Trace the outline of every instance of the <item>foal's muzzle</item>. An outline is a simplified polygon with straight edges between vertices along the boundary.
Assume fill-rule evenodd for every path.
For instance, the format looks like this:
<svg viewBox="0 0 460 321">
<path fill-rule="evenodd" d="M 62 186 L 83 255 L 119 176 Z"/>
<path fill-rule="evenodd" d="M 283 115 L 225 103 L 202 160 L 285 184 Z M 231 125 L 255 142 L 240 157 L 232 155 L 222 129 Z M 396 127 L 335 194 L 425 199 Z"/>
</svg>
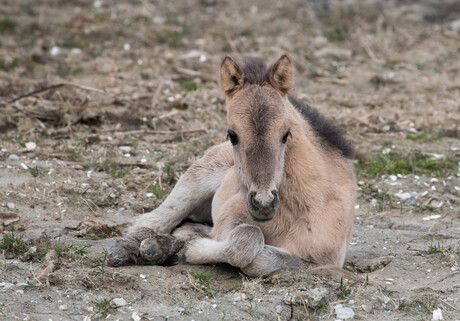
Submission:
<svg viewBox="0 0 460 321">
<path fill-rule="evenodd" d="M 273 190 L 265 193 L 258 193 L 252 190 L 248 195 L 248 208 L 250 213 L 254 220 L 259 221 L 266 221 L 271 220 L 274 216 L 279 206 L 279 196 L 277 190 Z"/>
</svg>

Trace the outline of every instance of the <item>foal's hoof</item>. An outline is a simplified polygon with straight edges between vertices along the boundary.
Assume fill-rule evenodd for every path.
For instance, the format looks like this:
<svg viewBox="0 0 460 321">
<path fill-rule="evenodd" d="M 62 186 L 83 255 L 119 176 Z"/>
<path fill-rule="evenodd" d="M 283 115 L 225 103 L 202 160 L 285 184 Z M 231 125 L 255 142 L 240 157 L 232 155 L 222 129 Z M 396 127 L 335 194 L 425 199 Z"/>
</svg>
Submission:
<svg viewBox="0 0 460 321">
<path fill-rule="evenodd" d="M 132 261 L 129 254 L 120 244 L 116 243 L 114 244 L 108 248 L 107 255 L 107 265 L 109 266 L 116 267 L 120 266 L 127 265 Z"/>
<path fill-rule="evenodd" d="M 177 253 L 184 243 L 173 236 L 168 234 L 169 235 L 155 235 L 154 237 L 143 240 L 140 245 L 139 252 L 141 256 L 147 263 L 151 264 L 160 265 L 166 263 L 173 255 Z"/>
</svg>

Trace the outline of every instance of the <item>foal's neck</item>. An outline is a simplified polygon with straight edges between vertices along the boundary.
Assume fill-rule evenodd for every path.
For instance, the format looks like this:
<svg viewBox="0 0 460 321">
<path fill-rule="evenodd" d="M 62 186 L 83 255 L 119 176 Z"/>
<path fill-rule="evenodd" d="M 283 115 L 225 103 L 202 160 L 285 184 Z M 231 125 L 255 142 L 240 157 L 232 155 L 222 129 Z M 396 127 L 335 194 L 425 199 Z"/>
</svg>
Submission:
<svg viewBox="0 0 460 321">
<path fill-rule="evenodd" d="M 322 197 L 318 192 L 318 188 L 322 181 L 324 176 L 327 171 L 324 164 L 324 153 L 312 129 L 309 124 L 299 112 L 289 103 L 287 109 L 288 115 L 288 119 L 292 135 L 288 140 L 286 147 L 283 180 L 281 186 L 281 194 L 288 196 L 284 198 L 290 204 L 285 204 L 295 211 L 304 211 L 306 207 L 310 207 L 311 203 Z"/>
</svg>

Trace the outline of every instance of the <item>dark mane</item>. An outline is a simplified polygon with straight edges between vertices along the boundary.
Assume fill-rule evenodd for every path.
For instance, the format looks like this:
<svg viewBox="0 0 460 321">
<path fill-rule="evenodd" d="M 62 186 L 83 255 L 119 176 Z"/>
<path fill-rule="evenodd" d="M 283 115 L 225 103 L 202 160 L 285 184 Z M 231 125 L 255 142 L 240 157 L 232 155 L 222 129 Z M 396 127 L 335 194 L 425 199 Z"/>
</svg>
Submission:
<svg viewBox="0 0 460 321">
<path fill-rule="evenodd" d="M 333 148 L 341 152 L 344 157 L 350 158 L 354 158 L 354 148 L 350 141 L 345 137 L 342 129 L 329 119 L 320 114 L 318 110 L 310 106 L 293 96 L 288 96 L 289 100 L 292 104 L 303 116 L 310 124 L 320 139 L 321 143 L 328 147 Z M 262 59 L 251 57 L 244 58 L 242 67 L 246 83 L 260 85 L 264 85 L 269 69 Z"/>
</svg>

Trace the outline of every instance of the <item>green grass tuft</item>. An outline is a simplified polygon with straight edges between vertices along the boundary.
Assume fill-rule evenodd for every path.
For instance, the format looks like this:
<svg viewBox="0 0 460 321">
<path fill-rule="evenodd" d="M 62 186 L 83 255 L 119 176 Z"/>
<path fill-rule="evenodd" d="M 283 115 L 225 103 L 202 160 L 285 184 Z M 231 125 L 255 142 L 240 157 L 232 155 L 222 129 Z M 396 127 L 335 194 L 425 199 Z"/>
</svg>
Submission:
<svg viewBox="0 0 460 321">
<path fill-rule="evenodd" d="M 5 233 L 3 234 L 3 238 L 0 244 L 0 249 L 4 250 L 13 254 L 14 255 L 22 254 L 26 252 L 28 248 L 25 242 L 22 237 L 23 236 L 19 236 L 15 235 L 12 231 L 12 233 Z"/>
<path fill-rule="evenodd" d="M 9 32 L 13 31 L 16 27 L 17 26 L 17 22 L 14 20 L 8 17 L 6 18 L 0 19 L 0 32 Z"/>
<path fill-rule="evenodd" d="M 331 42 L 340 42 L 345 40 L 347 35 L 349 31 L 349 28 L 347 24 L 341 23 L 337 23 L 324 30 L 323 35 Z"/>
<path fill-rule="evenodd" d="M 433 159 L 418 152 L 413 153 L 404 155 L 396 153 L 385 154 L 381 153 L 376 154 L 371 160 L 366 161 L 360 160 L 359 164 L 359 168 L 363 174 L 373 176 L 403 174 L 401 175 L 411 174 L 431 176 L 442 177 L 455 174 L 457 167 L 457 162 L 454 160 L 449 158 L 441 159 Z"/>
<path fill-rule="evenodd" d="M 192 80 L 186 79 L 184 79 L 180 81 L 180 84 L 183 89 L 184 90 L 188 92 L 195 91 L 199 89 L 199 85 L 195 82 Z"/>
<path fill-rule="evenodd" d="M 162 198 L 168 194 L 168 191 L 159 187 L 160 186 L 152 185 L 146 190 L 149 192 L 153 193 L 156 197 L 157 198 Z"/>
</svg>

